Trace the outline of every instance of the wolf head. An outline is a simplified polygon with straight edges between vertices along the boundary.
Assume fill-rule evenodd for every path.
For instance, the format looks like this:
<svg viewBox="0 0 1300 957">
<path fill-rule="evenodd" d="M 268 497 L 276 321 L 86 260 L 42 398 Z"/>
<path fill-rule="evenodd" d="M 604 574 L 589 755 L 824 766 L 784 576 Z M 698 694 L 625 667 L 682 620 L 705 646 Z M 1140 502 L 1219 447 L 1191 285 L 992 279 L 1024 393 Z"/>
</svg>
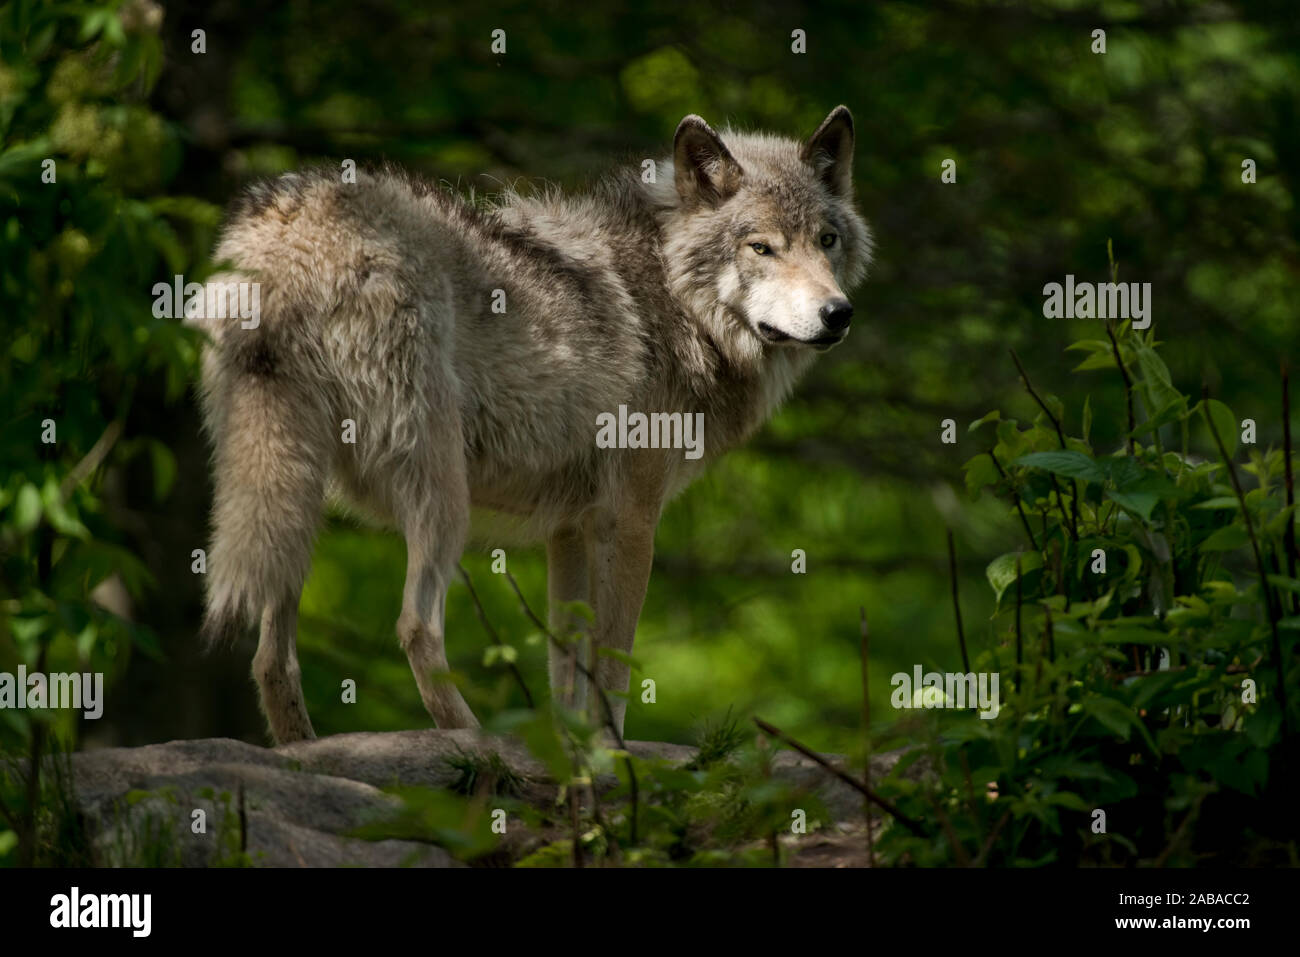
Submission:
<svg viewBox="0 0 1300 957">
<path fill-rule="evenodd" d="M 664 251 L 669 283 L 681 303 L 734 355 L 756 359 L 771 348 L 827 349 L 845 339 L 854 310 L 844 292 L 863 277 L 871 252 L 870 231 L 853 204 L 852 167 L 854 136 L 851 112 L 841 105 L 831 112 L 804 144 L 774 135 L 715 131 L 698 115 L 685 116 L 676 130 L 670 177 L 662 177 L 658 198 L 663 214 Z"/>
</svg>

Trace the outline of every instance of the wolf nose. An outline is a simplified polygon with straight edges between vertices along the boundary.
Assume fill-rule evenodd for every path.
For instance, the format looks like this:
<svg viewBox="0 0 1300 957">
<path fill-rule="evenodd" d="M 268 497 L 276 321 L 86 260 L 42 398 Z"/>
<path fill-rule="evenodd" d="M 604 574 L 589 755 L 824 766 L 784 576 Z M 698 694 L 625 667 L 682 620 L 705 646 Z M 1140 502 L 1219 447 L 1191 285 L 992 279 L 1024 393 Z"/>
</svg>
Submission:
<svg viewBox="0 0 1300 957">
<path fill-rule="evenodd" d="M 847 328 L 853 315 L 853 307 L 846 299 L 841 298 L 828 301 L 820 308 L 819 313 L 823 325 L 831 331 L 838 332 Z"/>
</svg>

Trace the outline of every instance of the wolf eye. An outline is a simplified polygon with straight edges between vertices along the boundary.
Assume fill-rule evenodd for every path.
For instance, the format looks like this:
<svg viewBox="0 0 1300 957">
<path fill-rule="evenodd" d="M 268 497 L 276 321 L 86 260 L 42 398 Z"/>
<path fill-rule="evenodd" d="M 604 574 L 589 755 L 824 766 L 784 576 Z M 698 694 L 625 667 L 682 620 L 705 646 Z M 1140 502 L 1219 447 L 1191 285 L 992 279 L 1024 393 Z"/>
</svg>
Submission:
<svg viewBox="0 0 1300 957">
<path fill-rule="evenodd" d="M 821 245 L 825 248 L 830 248 L 835 245 L 838 237 L 833 233 L 824 233 L 820 238 Z"/>
<path fill-rule="evenodd" d="M 759 255 L 770 255 L 772 252 L 771 248 L 766 244 L 760 242 L 750 243 L 751 248 Z"/>
</svg>

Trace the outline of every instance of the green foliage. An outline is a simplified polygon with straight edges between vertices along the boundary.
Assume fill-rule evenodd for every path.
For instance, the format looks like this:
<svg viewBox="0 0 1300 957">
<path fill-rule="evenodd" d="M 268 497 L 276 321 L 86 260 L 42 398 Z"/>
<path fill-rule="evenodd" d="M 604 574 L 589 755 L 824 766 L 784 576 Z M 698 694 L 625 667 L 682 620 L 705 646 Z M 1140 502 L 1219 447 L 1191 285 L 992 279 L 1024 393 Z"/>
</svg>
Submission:
<svg viewBox="0 0 1300 957">
<path fill-rule="evenodd" d="M 4 812 L 0 819 L 0 866 L 86 867 L 93 863 L 93 856 L 72 789 L 72 768 L 70 754 L 55 741 L 50 750 L 39 778 L 33 785 L 29 764 L 7 755 L 0 755 L 0 807 Z M 24 861 L 24 851 L 31 856 Z"/>
<path fill-rule="evenodd" d="M 1103 455 L 1081 434 L 1070 434 L 1063 404 L 1048 394 L 1033 423 L 986 415 L 973 429 L 991 433 L 990 450 L 966 463 L 968 488 L 988 486 L 1025 521 L 1027 547 L 994 560 L 987 573 L 997 600 L 994 644 L 975 658 L 973 669 L 1001 674 L 1002 711 L 990 721 L 969 713 L 925 712 L 878 731 L 881 740 L 925 740 L 926 773 L 908 776 L 906 760 L 878 789 L 906 815 L 933 824 L 923 837 L 892 826 L 879 845 L 885 861 L 928 865 L 972 862 L 996 865 L 1091 864 L 1295 863 L 1297 851 L 1295 824 L 1282 799 L 1292 780 L 1297 707 L 1300 667 L 1295 658 L 1297 578 L 1272 571 L 1287 562 L 1290 507 L 1283 484 L 1286 450 L 1251 451 L 1249 464 L 1235 465 L 1230 457 L 1242 427 L 1227 405 L 1209 399 L 1196 403 L 1174 390 L 1154 341 L 1125 327 L 1117 331 L 1118 357 L 1108 340 L 1075 344 L 1107 359 L 1087 366 L 1120 375 L 1121 360 L 1147 418 L 1130 435 L 1150 437 Z M 1238 496 L 1232 469 L 1252 475 L 1256 486 Z M 1202 459 L 1189 450 L 1189 436 L 1198 433 L 1213 457 Z"/>
<path fill-rule="evenodd" d="M 162 380 L 168 401 L 186 392 L 196 354 L 196 340 L 177 320 L 153 318 L 150 288 L 157 277 L 192 269 L 204 261 L 216 225 L 216 207 L 165 192 L 180 163 L 180 136 L 146 102 L 161 65 L 161 42 L 149 25 L 112 5 L 56 5 L 26 1 L 0 5 L 0 313 L 6 317 L 0 367 L 5 422 L 0 439 L 0 669 L 13 673 L 20 662 L 39 672 L 102 671 L 110 684 L 123 672 L 134 648 L 158 655 L 153 630 L 111 612 L 91 594 L 110 579 L 130 596 L 142 596 L 153 578 L 139 556 L 124 546 L 118 516 L 101 488 L 104 470 L 142 456 L 149 462 L 157 497 L 166 497 L 177 467 L 168 446 L 130 429 L 133 399 L 144 381 Z M 53 735 L 73 736 L 78 716 L 68 712 L 6 710 L 0 714 L 0 749 L 36 754 Z M 27 857 L 46 847 L 38 814 L 20 795 L 1 794 Z"/>
<path fill-rule="evenodd" d="M 445 760 L 457 773 L 457 778 L 449 788 L 455 793 L 468 796 L 482 793 L 518 797 L 522 795 L 526 782 L 494 751 L 484 755 L 461 751 Z"/>
<path fill-rule="evenodd" d="M 699 734 L 698 755 L 687 764 L 686 769 L 707 768 L 730 757 L 747 740 L 748 735 L 730 707 L 724 716 L 716 721 L 709 720 L 705 722 Z"/>
<path fill-rule="evenodd" d="M 813 56 L 791 57 L 785 5 L 595 6 L 568 20 L 535 3 L 446 13 L 407 4 L 228 5 L 209 14 L 209 52 L 192 56 L 186 8 L 113 0 L 72 5 L 13 0 L 0 7 L 0 668 L 100 669 L 131 703 L 97 727 L 132 743 L 191 733 L 263 738 L 244 655 L 180 671 L 194 644 L 195 577 L 173 571 L 203 538 L 206 463 L 190 401 L 196 341 L 177 321 L 152 317 L 150 288 L 177 272 L 201 281 L 219 212 L 246 180 L 320 161 L 393 159 L 465 188 L 544 179 L 572 188 L 624 150 L 636 157 L 662 154 L 682 113 L 786 132 L 807 131 L 837 101 L 856 110 L 858 195 L 881 243 L 851 339 L 821 361 L 768 428 L 717 465 L 666 511 L 639 633 L 634 681 L 653 675 L 662 693 L 654 706 L 629 708 L 628 731 L 639 739 L 682 740 L 705 706 L 762 714 L 821 750 L 852 751 L 861 736 L 856 609 L 864 605 L 873 630 L 871 694 L 878 742 L 906 744 L 963 720 L 943 711 L 928 725 L 882 725 L 890 672 L 954 655 L 942 545 L 946 525 L 960 542 L 958 578 L 977 664 L 1008 666 L 1019 590 L 1025 673 L 1003 718 L 972 725 L 972 788 L 996 771 L 1000 805 L 975 805 L 949 769 L 901 801 L 934 835 L 921 849 L 896 828 L 897 860 L 955 860 L 930 797 L 972 856 L 1017 798 L 987 860 L 1046 860 L 1054 825 L 1072 828 L 1068 794 L 1142 803 L 1130 858 L 1159 859 L 1157 817 L 1173 832 L 1193 806 L 1204 816 L 1238 793 L 1275 794 L 1279 721 L 1263 593 L 1272 592 L 1283 645 L 1295 640 L 1294 581 L 1284 563 L 1277 451 L 1248 453 L 1246 501 L 1269 573 L 1260 586 L 1243 514 L 1210 439 L 1207 418 L 1239 459 L 1237 417 L 1254 417 L 1275 446 L 1280 429 L 1266 377 L 1295 346 L 1296 197 L 1285 162 L 1294 152 L 1299 23 L 1284 5 L 1202 0 L 1113 11 L 1108 54 L 1090 55 L 1076 2 L 1049 0 L 1036 6 L 862 4 L 806 14 Z M 495 648 L 459 582 L 448 597 L 448 655 L 477 711 L 522 734 L 559 782 L 636 770 L 649 788 L 637 842 L 625 810 L 584 824 L 579 846 L 635 864 L 711 859 L 734 851 L 690 836 L 707 808 L 729 811 L 734 784 L 705 751 L 689 774 L 721 775 L 713 784 L 581 752 L 597 735 L 558 716 L 526 713 L 508 658 L 540 693 L 546 651 L 500 579 L 470 554 L 485 608 L 510 651 Z M 406 556 L 398 537 L 335 520 L 324 529 L 302 605 L 300 651 L 306 695 L 320 733 L 421 727 L 429 721 L 393 634 Z M 1128 275 L 1154 281 L 1164 344 L 1126 332 L 1118 342 L 1136 412 L 1132 425 L 1112 345 L 1093 323 L 1041 320 L 1041 284 L 1067 270 L 1102 278 L 1101 240 L 1113 232 Z M 1052 379 L 1047 405 L 1067 426 L 1065 448 L 994 355 L 1013 344 L 1032 370 L 1056 370 L 1060 343 L 1073 337 L 1080 375 Z M 0 711 L 0 747 L 20 750 L 79 731 L 71 714 Z M 510 565 L 528 595 L 545 594 L 542 556 L 511 550 Z M 90 599 L 95 587 L 118 582 L 137 603 L 136 624 Z M 939 418 L 967 421 L 996 406 L 955 448 L 931 441 Z M 961 508 L 946 484 L 978 440 L 964 477 L 976 500 Z M 499 23 L 510 24 L 510 55 L 489 56 L 484 38 Z M 1257 704 L 1242 705 L 1232 683 L 1249 674 L 1261 690 Z M 22 821 L 36 814 L 21 788 L 1 793 Z M 184 528 L 185 552 L 155 546 L 163 528 Z M 563 833 L 545 846 L 572 860 L 567 814 L 556 815 Z M 1236 835 L 1252 815 L 1222 811 L 1213 825 Z M 17 859 L 16 831 L 0 829 L 0 858 Z M 939 184 L 939 162 L 956 157 L 959 184 Z M 357 704 L 339 701 L 340 676 L 358 680 Z M 1219 398 L 1198 403 L 1183 393 L 1204 380 Z M 461 829 L 460 804 L 427 825 Z M 807 550 L 809 574 L 791 574 L 791 549 Z M 1163 650 L 1181 671 L 1116 677 L 1154 669 Z M 1259 183 L 1240 182 L 1242 157 L 1258 162 Z M 1094 547 L 1107 551 L 1107 575 L 1088 572 Z M 1025 550 L 1007 553 L 1009 535 L 1027 525 Z M 39 442 L 45 418 L 58 426 L 54 446 Z M 42 160 L 56 160 L 57 182 L 42 183 Z M 954 744 L 939 737 L 939 767 L 947 768 Z M 870 61 L 870 74 L 825 67 Z"/>
<path fill-rule="evenodd" d="M 449 790 L 414 787 L 390 788 L 390 792 L 401 800 L 401 808 L 396 814 L 356 829 L 354 836 L 370 840 L 394 839 L 429 842 L 443 847 L 459 858 L 469 860 L 483 857 L 496 847 L 498 839 L 492 830 L 491 810 L 479 799 L 470 799 Z M 522 813 L 524 809 L 511 799 L 493 798 L 493 808 L 501 808 L 513 813 Z"/>
<path fill-rule="evenodd" d="M 0 561 L 4 569 L 0 609 L 0 669 L 11 671 L 18 661 L 47 670 L 105 671 L 110 681 L 124 669 L 131 647 L 158 652 L 151 630 L 116 616 L 90 597 L 94 588 L 114 575 L 130 595 L 142 595 L 152 577 L 137 555 L 125 547 L 99 481 L 106 467 L 144 456 L 150 464 L 158 497 L 166 496 L 177 470 L 169 448 L 129 428 L 133 398 L 144 380 L 162 380 L 169 400 L 186 393 L 197 343 L 177 320 L 152 317 L 152 281 L 202 264 L 216 225 L 216 209 L 207 203 L 165 193 L 180 159 L 180 136 L 146 104 L 161 62 L 161 40 L 143 22 L 125 23 L 117 5 L 85 6 L 17 2 L 0 5 L 0 312 L 7 318 L 0 363 L 0 394 L 5 396 L 5 421 L 0 448 Z M 0 722 L 0 744 L 18 747 L 30 733 L 26 721 Z M 72 717 L 64 715 L 63 731 L 70 732 Z"/>
</svg>

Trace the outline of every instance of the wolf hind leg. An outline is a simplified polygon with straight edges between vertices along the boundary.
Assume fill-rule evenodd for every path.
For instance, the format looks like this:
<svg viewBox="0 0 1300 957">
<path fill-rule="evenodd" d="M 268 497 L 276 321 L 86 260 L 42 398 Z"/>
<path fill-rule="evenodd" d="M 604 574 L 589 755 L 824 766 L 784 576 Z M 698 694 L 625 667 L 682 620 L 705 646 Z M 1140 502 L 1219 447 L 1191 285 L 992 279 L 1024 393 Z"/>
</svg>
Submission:
<svg viewBox="0 0 1300 957">
<path fill-rule="evenodd" d="M 321 397 L 280 377 L 245 375 L 217 380 L 208 400 L 216 414 L 214 533 L 208 564 L 205 631 L 210 644 L 235 636 L 244 624 L 260 624 L 259 642 L 252 669 L 262 709 L 277 745 L 314 736 L 301 687 L 300 670 L 295 649 L 298 601 L 310 567 L 312 543 L 319 521 L 327 471 L 334 451 Z"/>
<path fill-rule="evenodd" d="M 261 708 L 270 728 L 273 738 L 278 745 L 306 739 L 315 739 L 315 734 L 306 707 L 301 685 L 301 673 L 295 649 L 298 595 L 268 605 L 263 612 L 258 648 L 253 661 L 253 673 L 259 687 Z"/>
<path fill-rule="evenodd" d="M 427 483 L 416 481 L 403 495 L 403 502 L 418 503 L 403 522 L 407 546 L 408 559 L 402 609 L 397 625 L 398 638 L 407 656 L 426 708 L 439 728 L 477 728 L 479 723 L 458 689 L 448 677 L 450 671 L 445 648 L 445 604 L 447 591 L 458 564 L 465 543 L 469 521 L 469 495 L 463 457 L 455 456 L 454 463 L 442 462 L 425 474 L 437 475 L 437 488 L 427 488 Z M 450 448 L 460 449 L 459 441 Z"/>
</svg>

